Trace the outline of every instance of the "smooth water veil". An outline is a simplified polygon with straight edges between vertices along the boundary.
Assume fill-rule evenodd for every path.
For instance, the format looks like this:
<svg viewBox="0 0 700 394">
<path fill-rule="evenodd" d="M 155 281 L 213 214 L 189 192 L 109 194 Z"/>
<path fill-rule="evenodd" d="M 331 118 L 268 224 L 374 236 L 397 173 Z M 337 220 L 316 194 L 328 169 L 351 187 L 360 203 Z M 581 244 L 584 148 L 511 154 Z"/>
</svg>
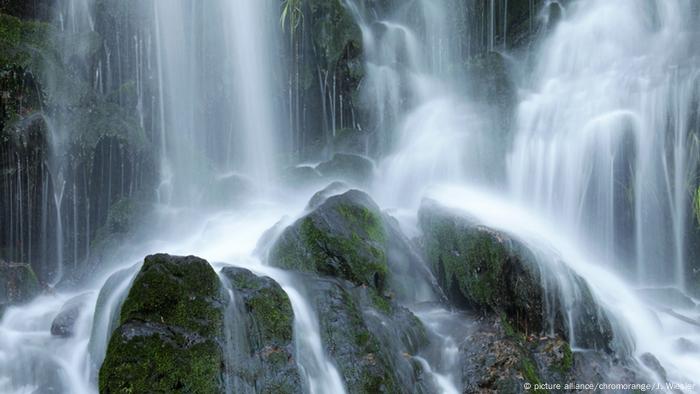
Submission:
<svg viewBox="0 0 700 394">
<path fill-rule="evenodd" d="M 690 0 L 382 0 L 145 0 L 8 0 L 0 3 L 0 328 L 0 393 L 436 393 L 527 392 L 700 392 L 700 6 Z"/>
</svg>

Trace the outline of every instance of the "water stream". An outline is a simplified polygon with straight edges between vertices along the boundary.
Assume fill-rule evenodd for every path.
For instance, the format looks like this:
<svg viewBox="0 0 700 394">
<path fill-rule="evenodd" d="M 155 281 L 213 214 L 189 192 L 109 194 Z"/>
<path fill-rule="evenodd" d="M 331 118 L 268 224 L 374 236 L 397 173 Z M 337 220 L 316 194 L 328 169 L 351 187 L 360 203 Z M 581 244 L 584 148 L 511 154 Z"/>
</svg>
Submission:
<svg viewBox="0 0 700 394">
<path fill-rule="evenodd" d="M 497 120 L 471 89 L 474 82 L 453 68 L 464 61 L 460 34 L 476 23 L 477 16 L 459 14 L 460 1 L 415 0 L 380 12 L 365 0 L 342 1 L 362 33 L 365 78 L 359 95 L 368 108 L 373 142 L 366 153 L 377 159 L 377 171 L 367 190 L 383 209 L 390 209 L 407 235 L 417 237 L 416 211 L 426 196 L 520 239 L 539 255 L 539 261 L 566 290 L 564 303 L 574 304 L 578 288 L 557 264 L 563 264 L 585 279 L 614 326 L 616 351 L 655 355 L 669 374 L 669 381 L 699 383 L 700 359 L 677 346 L 681 338 L 700 344 L 700 331 L 668 314 L 658 313 L 638 295 L 638 288 L 669 286 L 686 291 L 688 284 L 688 230 L 694 219 L 687 187 L 695 178 L 699 158 L 696 135 L 700 73 L 697 20 L 691 1 L 592 0 L 573 2 L 562 19 L 532 51 L 535 61 L 512 61 L 517 103 L 508 142 L 502 141 L 503 130 L 490 130 Z M 147 235 L 136 241 L 115 262 L 78 289 L 58 289 L 25 305 L 9 308 L 0 319 L 0 393 L 68 392 L 81 394 L 97 392 L 97 375 L 121 306 L 144 255 L 157 252 L 201 256 L 220 268 L 232 264 L 275 279 L 289 296 L 293 308 L 296 361 L 308 393 L 343 393 L 349 390 L 322 341 L 317 314 L 302 283 L 288 273 L 261 264 L 257 241 L 281 219 L 287 224 L 303 213 L 307 202 L 319 187 L 290 187 L 277 182 L 289 149 L 279 95 L 281 67 L 274 56 L 282 45 L 277 2 L 271 0 L 153 1 L 141 11 L 143 24 L 132 38 L 139 54 L 152 51 L 136 72 L 152 69 L 155 88 L 139 85 L 137 96 L 140 122 L 153 118 L 160 174 Z M 434 391 L 449 394 L 460 392 L 459 341 L 471 328 L 472 317 L 434 306 L 408 304 L 436 340 L 429 352 L 413 357 L 431 379 Z M 51 165 L 55 210 L 56 254 L 55 283 L 61 279 L 65 260 L 62 203 L 64 187 L 60 163 Z M 66 0 L 69 14 L 60 13 L 61 29 L 95 31 L 91 0 Z M 65 303 L 82 296 L 82 307 L 71 338 L 51 336 L 51 322 Z M 490 2 L 488 47 L 506 57 L 506 23 L 496 27 L 495 2 Z M 245 340 L 233 316 L 241 312 L 233 300 L 227 311 L 227 352 Z M 228 392 L 251 391 L 240 382 L 226 381 Z M 229 185 L 253 185 L 240 195 L 230 193 Z M 144 113 L 144 99 L 153 101 L 153 115 Z M 100 71 L 113 66 L 100 63 L 95 84 L 102 82 Z M 574 351 L 586 351 L 572 339 Z M 691 315 L 698 311 L 673 309 Z"/>
</svg>

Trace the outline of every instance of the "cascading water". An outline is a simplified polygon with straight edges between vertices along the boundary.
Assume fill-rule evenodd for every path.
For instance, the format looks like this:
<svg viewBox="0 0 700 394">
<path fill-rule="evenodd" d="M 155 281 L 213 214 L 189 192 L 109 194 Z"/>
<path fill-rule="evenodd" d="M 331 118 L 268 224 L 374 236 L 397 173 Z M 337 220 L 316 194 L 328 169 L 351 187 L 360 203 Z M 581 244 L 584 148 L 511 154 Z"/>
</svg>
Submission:
<svg viewBox="0 0 700 394">
<path fill-rule="evenodd" d="M 596 1 L 572 4 L 569 14 L 546 41 L 538 57 L 534 78 L 518 108 L 514 147 L 509 157 L 509 183 L 515 196 L 550 217 L 607 260 L 627 261 L 619 271 L 635 278 L 637 284 L 651 286 L 673 285 L 682 289 L 686 284 L 687 230 L 690 219 L 688 187 L 694 180 L 698 156 L 695 136 L 699 68 L 696 57 L 686 56 L 697 51 L 694 11 L 690 2 Z"/>
<path fill-rule="evenodd" d="M 343 0 L 342 5 L 353 16 L 362 33 L 365 73 L 359 96 L 368 111 L 366 124 L 374 140 L 365 153 L 377 158 L 378 168 L 369 191 L 383 207 L 394 208 L 406 234 L 420 236 L 415 226 L 416 206 L 425 195 L 520 239 L 539 257 L 538 263 L 562 289 L 562 305 L 573 306 L 580 295 L 565 266 L 584 278 L 614 325 L 616 351 L 638 357 L 652 352 L 667 370 L 669 381 L 693 381 L 700 366 L 694 354 L 677 351 L 678 339 L 700 342 L 696 328 L 668 313 L 655 314 L 631 286 L 687 285 L 688 229 L 691 214 L 687 184 L 694 182 L 698 153 L 696 145 L 698 73 L 694 26 L 696 12 L 690 1 L 666 2 L 607 1 L 573 2 L 560 23 L 537 48 L 534 70 L 513 60 L 522 99 L 516 111 L 512 145 L 503 141 L 504 130 L 491 130 L 496 123 L 460 67 L 476 49 L 460 33 L 485 27 L 485 50 L 508 51 L 509 1 L 490 1 L 482 8 L 452 0 L 443 2 L 418 0 L 382 6 L 359 0 Z M 283 116 L 275 54 L 279 52 L 279 4 L 273 0 L 152 1 L 137 7 L 133 30 L 113 32 L 118 46 L 105 45 L 98 65 L 84 65 L 99 92 L 122 83 L 113 76 L 136 73 L 136 103 L 132 109 L 156 148 L 159 164 L 156 208 L 148 214 L 149 231 L 118 256 L 119 269 L 99 267 L 104 272 L 81 292 L 58 292 L 3 312 L 0 328 L 0 391 L 14 393 L 45 391 L 96 393 L 98 373 L 121 307 L 140 265 L 132 263 L 151 253 L 195 254 L 215 262 L 216 269 L 233 264 L 273 278 L 289 296 L 294 314 L 295 360 L 306 392 L 351 392 L 329 350 L 324 348 L 320 320 L 302 279 L 262 264 L 258 255 L 266 231 L 302 213 L 315 188 L 289 189 L 275 182 L 289 152 Z M 409 357 L 430 378 L 427 387 L 443 393 L 460 392 L 459 342 L 471 332 L 472 317 L 424 301 L 441 299 L 441 294 L 430 292 L 404 301 L 424 324 L 433 340 L 429 351 Z M 58 282 L 63 261 L 62 193 L 77 186 L 64 183 L 61 160 L 67 128 L 52 127 L 51 191 L 55 194 Z M 101 29 L 90 0 L 68 0 L 58 18 L 61 29 L 82 33 Z M 225 323 L 227 368 L 247 360 L 236 358 L 235 349 L 246 347 L 235 293 L 224 283 L 229 301 Z M 73 335 L 66 339 L 49 333 L 57 310 L 81 299 Z M 330 100 L 333 135 L 345 109 L 336 107 L 336 92 L 322 91 L 323 108 Z M 246 383 L 226 378 L 229 392 L 255 390 Z M 403 284 L 422 291 L 425 281 Z M 573 350 L 586 352 L 571 334 Z M 123 60 L 133 58 L 138 66 L 125 68 Z M 508 167 L 505 181 L 498 168 Z"/>
</svg>

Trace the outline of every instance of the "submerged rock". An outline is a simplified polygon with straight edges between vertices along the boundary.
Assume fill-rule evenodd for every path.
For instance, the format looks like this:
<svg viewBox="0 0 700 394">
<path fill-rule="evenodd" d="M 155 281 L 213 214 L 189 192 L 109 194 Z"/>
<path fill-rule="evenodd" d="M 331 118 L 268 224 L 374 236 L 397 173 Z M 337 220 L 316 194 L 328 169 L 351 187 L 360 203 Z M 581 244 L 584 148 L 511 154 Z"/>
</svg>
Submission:
<svg viewBox="0 0 700 394">
<path fill-rule="evenodd" d="M 249 196 L 255 189 L 254 182 L 250 179 L 241 175 L 233 174 L 218 177 L 210 183 L 202 197 L 202 202 L 205 206 L 224 207 L 231 206 L 232 203 L 238 202 Z"/>
<path fill-rule="evenodd" d="M 288 296 L 274 280 L 268 277 L 260 277 L 243 268 L 227 267 L 222 270 L 222 274 L 229 282 L 234 295 L 234 301 L 239 308 L 228 308 L 227 313 L 236 312 L 236 316 L 226 315 L 232 326 L 228 330 L 242 329 L 245 334 L 229 332 L 231 350 L 237 354 L 229 356 L 231 365 L 227 373 L 232 376 L 232 381 L 240 380 L 259 393 L 297 393 L 302 391 L 301 380 L 294 355 L 293 334 L 294 313 Z"/>
<path fill-rule="evenodd" d="M 29 264 L 10 262 L 0 260 L 0 309 L 8 305 L 17 304 L 27 302 L 41 293 L 41 287 L 37 278 L 33 270 Z"/>
<path fill-rule="evenodd" d="M 180 392 L 217 393 L 222 391 L 221 368 L 223 364 L 223 357 L 220 341 L 222 337 L 224 308 L 219 278 L 209 264 L 204 260 L 193 256 L 181 257 L 158 254 L 145 257 L 143 266 L 137 275 L 126 299 L 122 305 L 119 326 L 112 335 L 99 375 L 100 393 L 145 392 Z"/>
<path fill-rule="evenodd" d="M 300 165 L 301 166 L 289 167 L 282 173 L 281 180 L 284 184 L 295 187 L 313 185 L 320 182 L 322 178 L 321 174 L 312 166 Z"/>
<path fill-rule="evenodd" d="M 362 185 L 368 183 L 371 179 L 374 172 L 374 163 L 366 157 L 354 154 L 336 153 L 331 160 L 319 164 L 316 169 L 323 177 L 331 179 L 337 179 L 344 180 Z"/>
<path fill-rule="evenodd" d="M 485 227 L 470 218 L 450 210 L 433 201 L 424 201 L 419 212 L 420 225 L 424 235 L 425 251 L 434 273 L 449 299 L 458 306 L 478 309 L 486 313 L 496 313 L 506 317 L 516 329 L 524 333 L 540 334 L 553 330 L 579 346 L 610 351 L 613 338 L 612 327 L 607 317 L 596 303 L 587 283 L 578 275 L 559 261 L 540 263 L 539 257 L 526 245 L 508 234 Z M 565 295 L 562 286 L 572 287 L 567 294 L 576 294 L 572 296 Z M 569 337 L 569 326 L 573 326 L 573 338 Z M 556 274 L 549 271 L 556 269 Z M 555 263 L 556 267 L 548 265 Z"/>
<path fill-rule="evenodd" d="M 88 294 L 83 294 L 72 298 L 67 301 L 53 320 L 50 331 L 53 336 L 64 337 L 69 337 L 73 336 L 76 322 L 86 305 Z"/>
</svg>

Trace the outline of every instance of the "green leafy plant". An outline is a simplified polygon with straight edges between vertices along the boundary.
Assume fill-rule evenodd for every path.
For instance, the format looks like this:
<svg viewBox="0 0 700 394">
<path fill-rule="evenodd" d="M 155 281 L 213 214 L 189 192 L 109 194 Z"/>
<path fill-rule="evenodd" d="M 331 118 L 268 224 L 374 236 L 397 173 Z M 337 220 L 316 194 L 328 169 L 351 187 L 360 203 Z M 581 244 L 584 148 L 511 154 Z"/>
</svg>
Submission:
<svg viewBox="0 0 700 394">
<path fill-rule="evenodd" d="M 299 26 L 303 23 L 302 0 L 283 0 L 282 5 L 281 4 L 282 10 L 280 20 L 280 24 L 283 30 L 286 30 L 287 26 L 289 26 L 292 37 Z"/>
</svg>

